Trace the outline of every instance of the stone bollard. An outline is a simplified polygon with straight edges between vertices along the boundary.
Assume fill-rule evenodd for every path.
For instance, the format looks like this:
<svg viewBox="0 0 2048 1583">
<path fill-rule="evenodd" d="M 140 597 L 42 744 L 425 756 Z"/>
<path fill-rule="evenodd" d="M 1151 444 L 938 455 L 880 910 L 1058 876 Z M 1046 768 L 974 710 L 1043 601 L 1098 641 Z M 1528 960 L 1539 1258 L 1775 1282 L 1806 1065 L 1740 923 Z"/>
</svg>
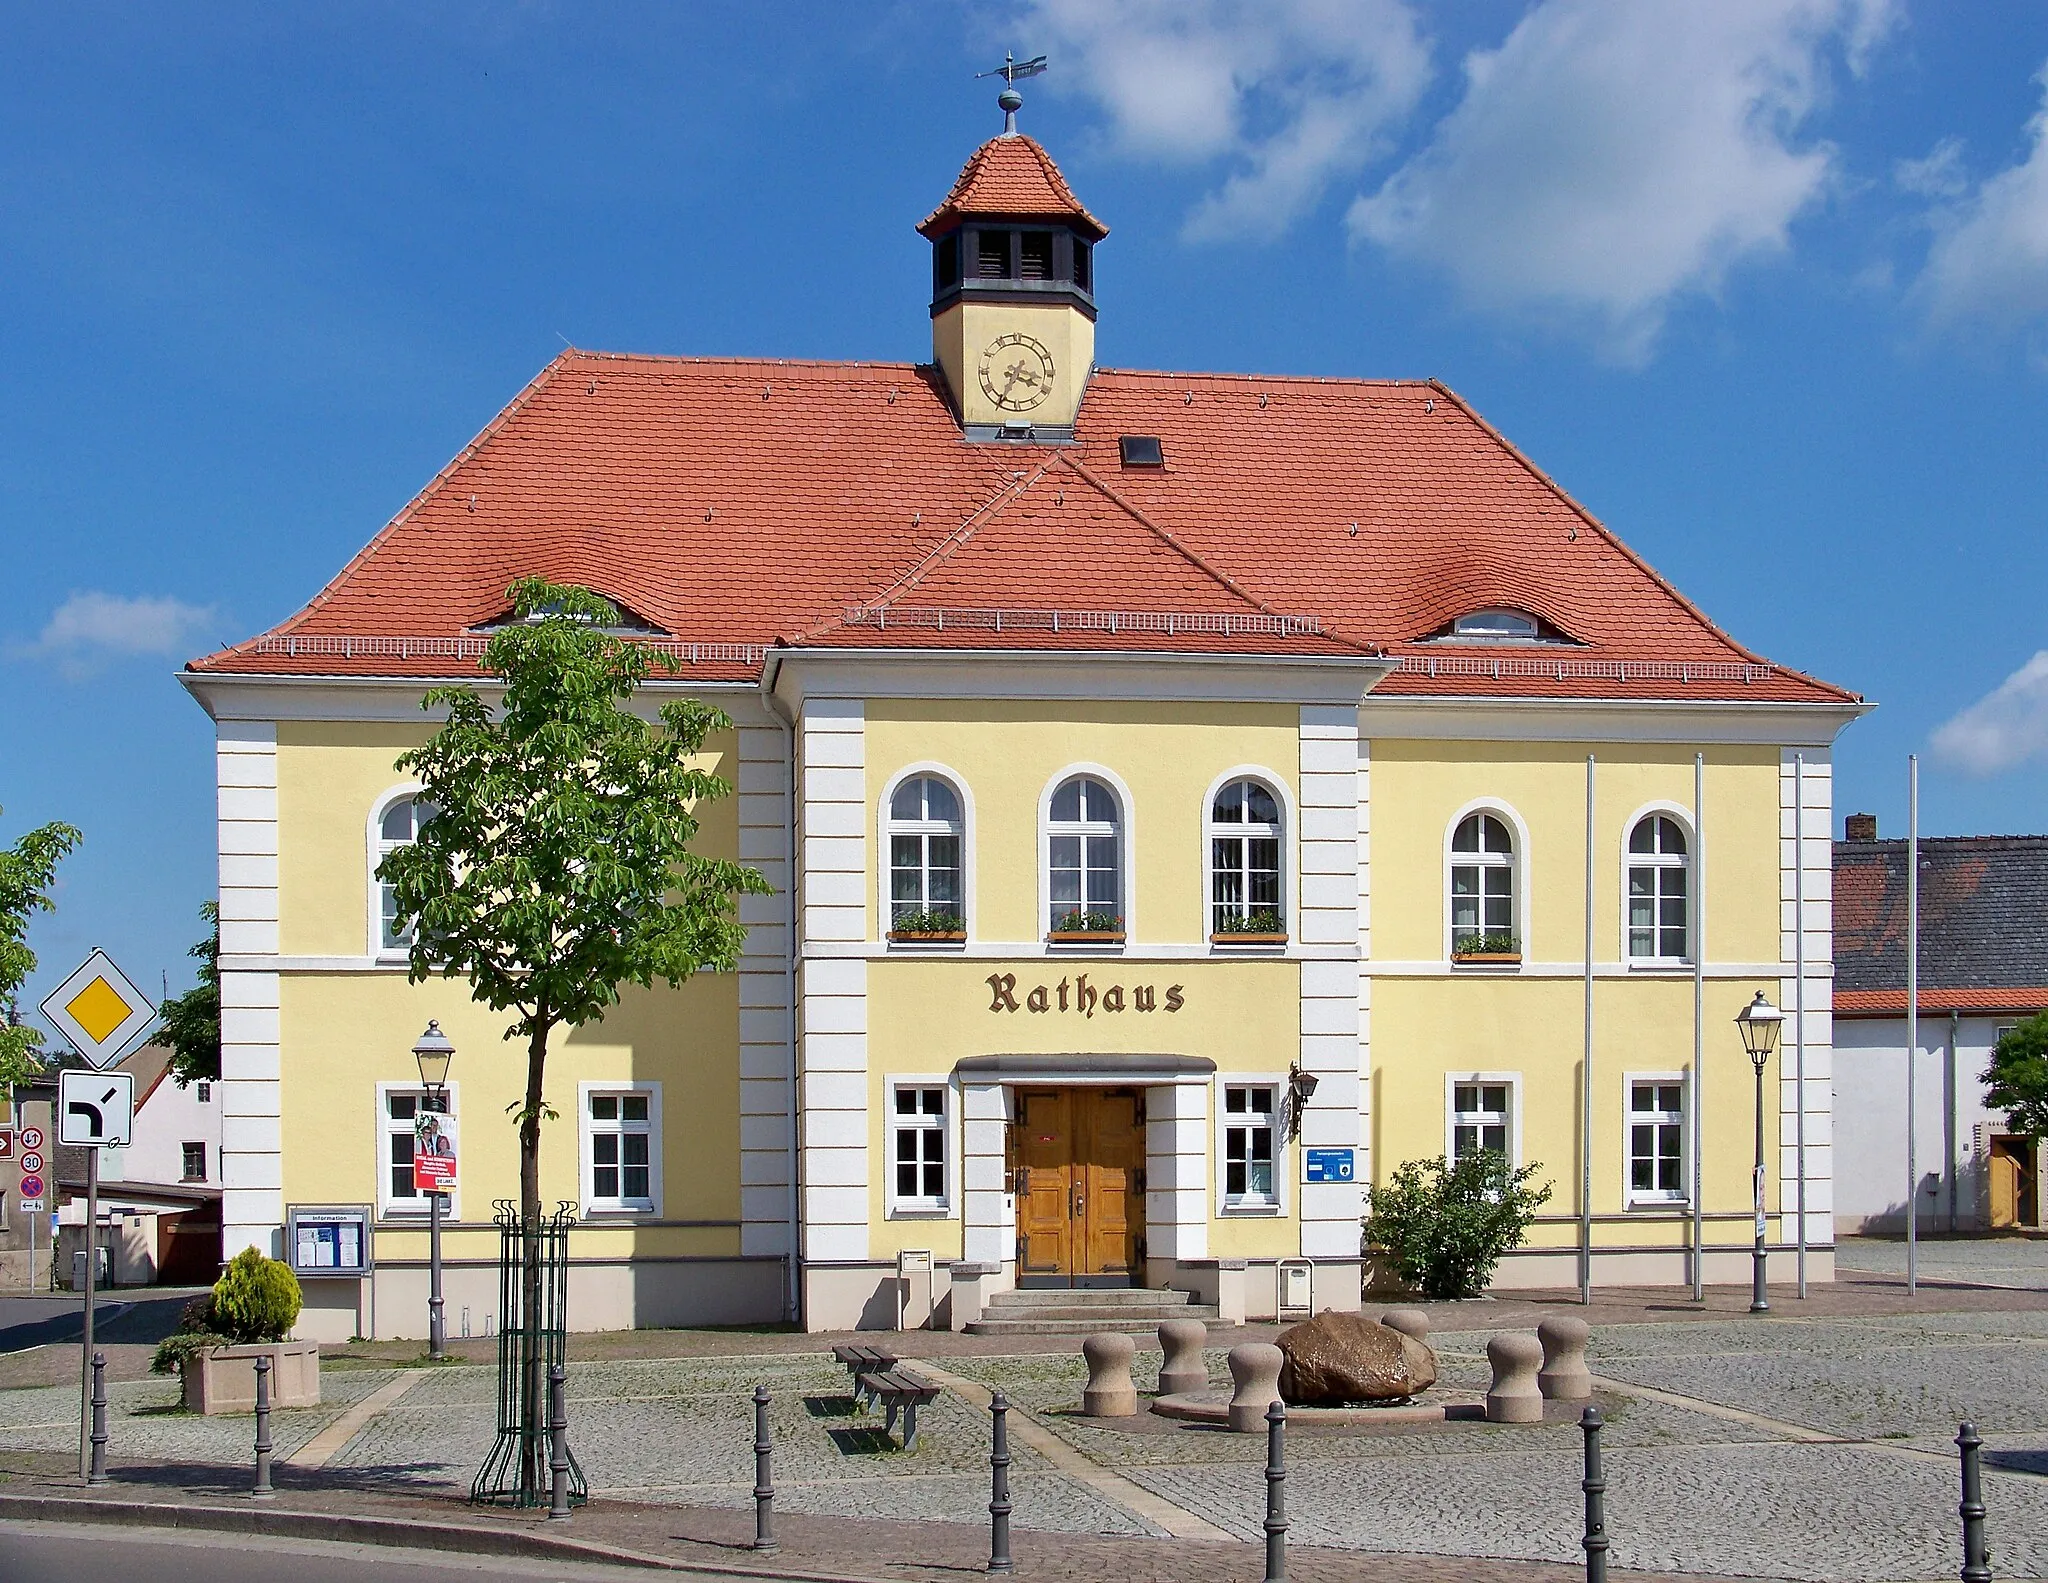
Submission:
<svg viewBox="0 0 2048 1583">
<path fill-rule="evenodd" d="M 1158 1394 L 1163 1395 L 1189 1393 L 1207 1389 L 1209 1382 L 1208 1366 L 1203 1354 L 1206 1342 L 1206 1324 L 1189 1318 L 1164 1321 L 1158 1328 L 1158 1336 L 1164 1355 L 1158 1381 Z"/>
<path fill-rule="evenodd" d="M 1506 1333 L 1494 1336 L 1486 1347 L 1492 1370 L 1492 1383 L 1486 1397 L 1486 1419 L 1498 1423 L 1531 1423 L 1543 1421 L 1542 1400 L 1535 1377 L 1542 1358 L 1542 1348 L 1534 1336 L 1518 1333 Z"/>
<path fill-rule="evenodd" d="M 1430 1325 L 1426 1314 L 1417 1309 L 1407 1308 L 1390 1309 L 1381 1315 L 1380 1323 L 1425 1345 L 1429 1344 Z"/>
<path fill-rule="evenodd" d="M 1538 1325 L 1537 1333 L 1544 1361 L 1536 1378 L 1542 1398 L 1562 1401 L 1585 1401 L 1592 1397 L 1592 1384 L 1586 1356 L 1590 1333 L 1585 1321 L 1574 1316 L 1560 1315 L 1546 1318 Z"/>
<path fill-rule="evenodd" d="M 1244 1343 L 1229 1349 L 1228 1362 L 1234 1385 L 1228 1416 L 1230 1431 L 1240 1433 L 1258 1433 L 1264 1427 L 1268 1405 L 1281 1400 L 1277 1382 L 1285 1358 L 1278 1347 L 1267 1343 Z"/>
<path fill-rule="evenodd" d="M 1097 1417 L 1134 1417 L 1139 1411 L 1138 1395 L 1130 1373 L 1135 1347 L 1131 1336 L 1117 1333 L 1104 1333 L 1086 1337 L 1082 1349 L 1089 1368 L 1089 1379 L 1082 1398 L 1082 1413 Z"/>
</svg>

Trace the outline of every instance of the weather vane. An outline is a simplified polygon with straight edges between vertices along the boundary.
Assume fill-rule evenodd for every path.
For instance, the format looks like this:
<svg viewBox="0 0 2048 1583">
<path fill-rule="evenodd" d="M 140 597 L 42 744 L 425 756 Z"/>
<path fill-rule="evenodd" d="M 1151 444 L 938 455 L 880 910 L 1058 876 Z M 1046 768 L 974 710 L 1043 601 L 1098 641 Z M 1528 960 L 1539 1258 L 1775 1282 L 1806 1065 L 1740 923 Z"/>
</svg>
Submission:
<svg viewBox="0 0 2048 1583">
<path fill-rule="evenodd" d="M 1003 135 L 1012 136 L 1017 134 L 1016 114 L 1023 101 L 1015 86 L 1016 81 L 1043 73 L 1047 68 L 1047 57 L 1043 55 L 1018 63 L 1011 52 L 1007 51 L 1004 66 L 976 75 L 976 80 L 999 76 L 1005 79 L 1006 86 L 997 100 L 1005 115 Z"/>
</svg>

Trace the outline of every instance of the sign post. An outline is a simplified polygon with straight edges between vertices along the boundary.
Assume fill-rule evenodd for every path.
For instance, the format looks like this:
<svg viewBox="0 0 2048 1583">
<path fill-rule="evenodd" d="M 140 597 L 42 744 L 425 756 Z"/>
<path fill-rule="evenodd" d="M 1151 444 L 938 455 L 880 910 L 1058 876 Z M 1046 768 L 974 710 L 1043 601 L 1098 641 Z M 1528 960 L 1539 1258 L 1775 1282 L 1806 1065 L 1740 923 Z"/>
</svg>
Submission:
<svg viewBox="0 0 2048 1583">
<path fill-rule="evenodd" d="M 36 1223 L 44 1209 L 44 1133 L 40 1127 L 25 1124 L 19 1131 L 20 1155 L 20 1210 L 28 1220 L 29 1242 L 28 1290 L 36 1289 Z"/>
<path fill-rule="evenodd" d="M 90 1381 L 97 1293 L 98 1197 L 100 1150 L 129 1144 L 132 1136 L 133 1075 L 106 1071 L 156 1018 L 156 1009 L 102 950 L 97 949 L 39 1005 L 42 1011 L 88 1062 L 91 1070 L 60 1072 L 57 1142 L 87 1149 L 87 1202 L 85 1248 L 85 1293 L 82 1322 L 80 1437 L 80 1475 L 87 1478 L 90 1467 Z"/>
</svg>

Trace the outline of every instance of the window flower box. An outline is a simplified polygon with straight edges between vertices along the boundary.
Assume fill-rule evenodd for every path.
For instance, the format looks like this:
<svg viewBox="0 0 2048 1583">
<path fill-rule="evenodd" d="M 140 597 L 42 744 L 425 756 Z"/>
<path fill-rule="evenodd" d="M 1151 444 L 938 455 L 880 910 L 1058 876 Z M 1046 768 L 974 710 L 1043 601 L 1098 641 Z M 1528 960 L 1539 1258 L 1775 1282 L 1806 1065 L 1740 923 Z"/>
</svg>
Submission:
<svg viewBox="0 0 2048 1583">
<path fill-rule="evenodd" d="M 1224 931 L 1210 933 L 1209 940 L 1212 945 L 1229 947 L 1240 946 L 1263 947 L 1284 946 L 1290 937 L 1283 931 Z"/>
<path fill-rule="evenodd" d="M 1511 933 L 1495 932 L 1469 935 L 1453 942 L 1451 956 L 1453 965 L 1508 966 L 1521 964 L 1522 956 L 1519 939 Z"/>
<path fill-rule="evenodd" d="M 1124 922 L 1121 916 L 1107 911 L 1074 909 L 1055 916 L 1045 938 L 1048 944 L 1063 945 L 1121 945 L 1125 940 Z"/>
<path fill-rule="evenodd" d="M 963 944 L 966 939 L 964 916 L 950 907 L 898 912 L 885 934 L 891 943 L 931 945 Z"/>
<path fill-rule="evenodd" d="M 967 938 L 965 929 L 896 929 L 892 928 L 887 933 L 888 940 L 893 944 L 939 945 L 964 944 Z"/>
</svg>

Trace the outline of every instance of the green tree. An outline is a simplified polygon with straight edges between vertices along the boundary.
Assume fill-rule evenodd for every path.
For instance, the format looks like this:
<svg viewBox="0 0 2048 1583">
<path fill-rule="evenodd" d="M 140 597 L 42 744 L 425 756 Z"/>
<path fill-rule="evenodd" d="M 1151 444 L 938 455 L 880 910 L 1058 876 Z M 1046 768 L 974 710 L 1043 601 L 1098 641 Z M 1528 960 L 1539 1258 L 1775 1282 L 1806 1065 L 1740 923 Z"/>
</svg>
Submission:
<svg viewBox="0 0 2048 1583">
<path fill-rule="evenodd" d="M 465 977 L 476 1000 L 512 1016 L 505 1037 L 526 1045 L 524 1102 L 508 1107 L 518 1128 L 525 1307 L 530 1322 L 538 1307 L 541 1125 L 555 1114 L 546 1104 L 544 1079 L 549 1036 L 602 1018 L 626 984 L 680 983 L 701 969 L 735 970 L 745 938 L 735 898 L 771 890 L 757 871 L 690 850 L 700 825 L 692 810 L 732 789 L 694 761 L 708 733 L 731 722 L 700 700 L 662 704 L 658 729 L 628 707 L 636 690 L 664 656 L 616 633 L 617 610 L 590 591 L 529 578 L 510 589 L 514 619 L 492 637 L 482 663 L 504 686 L 497 706 L 466 684 L 435 688 L 422 706 L 447 710 L 447 722 L 423 745 L 396 760 L 422 784 L 418 802 L 431 811 L 414 842 L 385 856 L 377 874 L 395 890 L 397 929 L 411 931 L 410 978 Z M 542 1422 L 537 1348 L 522 1390 L 522 1422 Z"/>
<path fill-rule="evenodd" d="M 1501 1256 L 1521 1242 L 1539 1207 L 1552 1196 L 1551 1184 L 1531 1185 L 1541 1166 L 1535 1162 L 1517 1169 L 1497 1150 L 1480 1150 L 1452 1162 L 1442 1157 L 1399 1164 L 1387 1182 L 1372 1189 L 1364 1234 L 1365 1247 L 1385 1252 L 1401 1282 L 1435 1300 L 1480 1296 Z"/>
<path fill-rule="evenodd" d="M 11 1010 L 24 983 L 37 966 L 37 957 L 26 943 L 29 924 L 35 913 L 53 908 L 48 896 L 58 863 L 82 841 L 81 833 L 68 823 L 52 822 L 26 832 L 12 847 L 0 847 L 0 1002 Z M 0 1015 L 0 1084 L 29 1083 L 44 1069 L 38 1053 L 43 1042 L 40 1030 Z"/>
<path fill-rule="evenodd" d="M 1988 1108 L 2006 1111 L 2012 1131 L 2037 1140 L 2048 1135 L 2048 1012 L 2042 1012 L 2006 1030 L 1997 1041 L 1982 1079 L 1986 1085 L 1985 1102 Z"/>
<path fill-rule="evenodd" d="M 167 1070 L 181 1089 L 196 1080 L 219 1081 L 221 1066 L 221 1026 L 218 963 L 220 948 L 218 902 L 209 900 L 200 907 L 201 916 L 210 926 L 210 936 L 191 947 L 188 954 L 200 962 L 197 985 L 183 994 L 166 1000 L 161 1009 L 160 1037 L 173 1051 Z"/>
</svg>

